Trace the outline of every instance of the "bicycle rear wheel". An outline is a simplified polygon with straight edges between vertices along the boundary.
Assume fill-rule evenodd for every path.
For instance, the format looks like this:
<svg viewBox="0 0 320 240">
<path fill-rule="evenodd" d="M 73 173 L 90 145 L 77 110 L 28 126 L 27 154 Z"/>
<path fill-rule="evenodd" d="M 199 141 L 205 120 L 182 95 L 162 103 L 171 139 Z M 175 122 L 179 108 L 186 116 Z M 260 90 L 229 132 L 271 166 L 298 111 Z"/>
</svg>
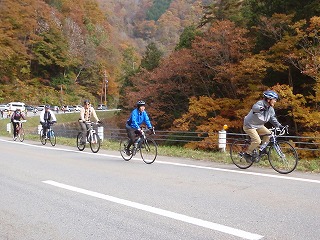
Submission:
<svg viewBox="0 0 320 240">
<path fill-rule="evenodd" d="M 97 133 L 93 133 L 89 135 L 89 141 L 91 150 L 93 153 L 97 153 L 99 151 L 101 142 L 100 143 L 100 139 Z"/>
<path fill-rule="evenodd" d="M 77 136 L 77 148 L 81 151 L 83 151 L 85 149 L 86 141 L 86 140 L 83 136 L 82 132 L 79 132 Z"/>
<path fill-rule="evenodd" d="M 298 156 L 296 151 L 292 145 L 289 142 L 280 140 L 275 143 L 275 144 L 271 146 L 268 155 L 268 157 L 270 164 L 274 170 L 278 172 L 283 174 L 287 174 L 293 171 L 296 167 L 298 163 Z"/>
<path fill-rule="evenodd" d="M 40 137 L 40 140 L 43 145 L 45 145 L 47 140 L 46 141 L 46 136 L 43 136 L 43 129 L 41 129 L 39 137 Z"/>
<path fill-rule="evenodd" d="M 22 142 L 24 141 L 25 132 L 24 134 L 24 129 L 22 128 L 20 128 L 18 132 L 18 137 L 21 143 Z"/>
<path fill-rule="evenodd" d="M 157 156 L 157 146 L 156 142 L 152 139 L 150 138 L 146 138 L 140 145 L 140 151 L 141 157 L 146 164 L 150 164 L 154 162 Z"/>
<path fill-rule="evenodd" d="M 119 150 L 122 157 L 125 161 L 129 161 L 133 156 L 133 146 L 134 148 L 133 143 L 127 151 L 127 147 L 128 145 L 129 139 L 122 139 L 120 142 L 120 146 Z"/>
<path fill-rule="evenodd" d="M 242 169 L 246 169 L 250 167 L 253 163 L 254 162 L 247 162 L 243 155 L 247 150 L 249 146 L 249 143 L 247 139 L 240 139 L 233 142 L 230 148 L 230 156 L 232 160 L 232 161 L 238 168 Z"/>
<path fill-rule="evenodd" d="M 52 129 L 50 130 L 49 131 L 49 140 L 52 146 L 55 146 L 56 144 L 56 138 L 55 133 Z"/>
</svg>

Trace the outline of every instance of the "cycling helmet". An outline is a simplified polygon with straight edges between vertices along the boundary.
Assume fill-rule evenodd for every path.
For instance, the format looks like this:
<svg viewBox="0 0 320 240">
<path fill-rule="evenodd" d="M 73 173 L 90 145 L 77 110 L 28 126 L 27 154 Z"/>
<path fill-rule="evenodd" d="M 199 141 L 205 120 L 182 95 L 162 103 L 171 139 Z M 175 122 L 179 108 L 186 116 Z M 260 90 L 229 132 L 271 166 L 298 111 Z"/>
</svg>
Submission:
<svg viewBox="0 0 320 240">
<path fill-rule="evenodd" d="M 137 108 L 141 107 L 139 106 L 143 106 L 147 103 L 143 102 L 145 101 L 139 100 L 136 105 L 137 105 Z"/>
<path fill-rule="evenodd" d="M 271 90 L 266 90 L 268 91 L 263 92 L 263 96 L 268 99 L 274 99 L 279 100 L 279 96 L 275 91 Z"/>
<path fill-rule="evenodd" d="M 85 101 L 84 99 L 84 104 L 90 104 L 90 100 L 86 99 Z"/>
<path fill-rule="evenodd" d="M 46 109 L 50 109 L 50 105 L 45 105 L 45 107 Z"/>
</svg>

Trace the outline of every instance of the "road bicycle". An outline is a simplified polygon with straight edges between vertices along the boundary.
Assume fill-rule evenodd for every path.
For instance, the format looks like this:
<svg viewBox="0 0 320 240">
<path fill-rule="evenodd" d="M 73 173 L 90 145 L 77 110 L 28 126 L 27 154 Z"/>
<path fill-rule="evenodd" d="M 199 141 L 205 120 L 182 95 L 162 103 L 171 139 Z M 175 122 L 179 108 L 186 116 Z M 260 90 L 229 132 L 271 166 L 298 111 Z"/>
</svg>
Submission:
<svg viewBox="0 0 320 240">
<path fill-rule="evenodd" d="M 41 143 L 44 145 L 46 145 L 47 141 L 50 141 L 51 145 L 54 146 L 56 145 L 56 135 L 53 129 L 52 128 L 52 124 L 53 126 L 54 122 L 46 122 L 47 126 L 46 133 L 43 133 L 43 127 L 41 130 L 39 135 Z"/>
<path fill-rule="evenodd" d="M 257 163 L 266 156 L 272 168 L 279 173 L 283 174 L 287 174 L 295 170 L 298 163 L 298 155 L 295 149 L 290 142 L 283 140 L 279 140 L 278 137 L 288 133 L 288 126 L 285 126 L 283 129 L 275 128 L 268 129 L 271 131 L 270 141 L 266 143 L 261 145 L 259 151 L 255 151 L 252 155 L 251 161 L 247 161 L 244 156 L 244 154 L 247 150 L 250 144 L 250 139 L 240 139 L 233 142 L 230 148 L 230 155 L 233 163 L 238 167 L 242 169 L 246 169 L 250 167 L 253 163 Z"/>
<path fill-rule="evenodd" d="M 141 157 L 143 161 L 147 164 L 150 164 L 154 162 L 157 156 L 157 145 L 155 141 L 149 136 L 146 135 L 146 132 L 149 132 L 151 134 L 155 134 L 154 128 L 153 128 L 149 130 L 143 129 L 141 129 L 141 134 L 136 136 L 138 137 L 136 148 L 133 143 L 128 150 L 127 147 L 130 140 L 129 138 L 120 140 L 120 153 L 122 157 L 125 161 L 129 161 L 132 157 L 136 155 L 137 152 L 140 152 Z"/>
<path fill-rule="evenodd" d="M 22 123 L 26 122 L 28 120 L 13 120 L 14 123 L 18 123 L 16 127 L 16 136 L 15 138 L 13 133 L 13 139 L 15 142 L 17 138 L 21 141 L 19 142 L 23 142 L 24 141 L 25 133 L 23 128 Z"/>
<path fill-rule="evenodd" d="M 101 141 L 99 136 L 94 128 L 94 126 L 99 125 L 98 123 L 92 122 L 86 122 L 89 126 L 88 130 L 87 128 L 87 132 L 86 136 L 83 136 L 82 132 L 79 132 L 77 136 L 77 148 L 81 151 L 83 151 L 85 149 L 87 141 L 89 143 L 91 150 L 93 153 L 97 153 L 99 150 L 101 145 Z"/>
</svg>

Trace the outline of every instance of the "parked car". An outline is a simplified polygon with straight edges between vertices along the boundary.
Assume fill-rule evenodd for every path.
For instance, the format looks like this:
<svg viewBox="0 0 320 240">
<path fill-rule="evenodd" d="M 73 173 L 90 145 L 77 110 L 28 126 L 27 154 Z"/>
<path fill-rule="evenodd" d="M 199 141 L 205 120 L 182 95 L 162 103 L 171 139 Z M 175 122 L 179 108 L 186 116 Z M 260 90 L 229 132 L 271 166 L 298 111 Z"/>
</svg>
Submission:
<svg viewBox="0 0 320 240">
<path fill-rule="evenodd" d="M 97 107 L 97 110 L 107 110 L 107 106 L 103 104 L 99 104 Z"/>
<path fill-rule="evenodd" d="M 76 111 L 80 111 L 82 107 L 81 105 L 75 105 L 73 106 L 75 110 Z"/>
<path fill-rule="evenodd" d="M 55 106 L 50 106 L 50 110 L 58 112 L 59 111 L 59 107 L 54 105 Z"/>
<path fill-rule="evenodd" d="M 21 102 L 11 102 L 7 104 L 8 108 L 8 110 L 13 112 L 14 111 L 17 109 L 20 109 L 21 111 L 25 111 L 25 103 Z"/>
<path fill-rule="evenodd" d="M 6 104 L 1 104 L 0 106 L 0 110 L 6 112 L 8 111 L 8 105 Z"/>
<path fill-rule="evenodd" d="M 36 108 L 32 106 L 28 105 L 25 106 L 26 111 L 31 112 L 33 112 Z"/>
<path fill-rule="evenodd" d="M 45 105 L 39 105 L 37 108 L 38 111 L 42 111 L 45 107 Z"/>
<path fill-rule="evenodd" d="M 69 106 L 71 105 L 67 106 L 69 110 L 69 112 L 71 112 L 75 111 L 75 110 L 74 106 Z"/>
</svg>

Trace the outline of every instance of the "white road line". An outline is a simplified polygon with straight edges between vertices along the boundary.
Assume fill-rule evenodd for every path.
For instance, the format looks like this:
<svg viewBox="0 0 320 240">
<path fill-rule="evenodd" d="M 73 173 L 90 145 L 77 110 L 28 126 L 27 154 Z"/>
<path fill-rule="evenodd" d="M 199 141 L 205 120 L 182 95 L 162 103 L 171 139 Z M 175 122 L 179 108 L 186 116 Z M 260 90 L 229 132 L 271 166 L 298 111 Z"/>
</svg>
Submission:
<svg viewBox="0 0 320 240">
<path fill-rule="evenodd" d="M 51 180 L 47 180 L 42 182 L 44 183 L 75 192 L 80 193 L 108 201 L 137 209 L 155 214 L 177 220 L 195 225 L 213 230 L 232 235 L 245 239 L 251 240 L 255 240 L 262 239 L 263 236 L 256 234 L 237 229 L 223 225 L 211 222 L 196 218 L 181 214 L 150 206 L 111 196 L 76 187 L 56 182 Z"/>
<path fill-rule="evenodd" d="M 291 177 L 287 175 L 278 175 L 268 174 L 253 172 L 237 170 L 218 168 L 203 166 L 187 164 L 178 163 L 162 161 L 157 160 L 152 164 L 162 164 L 179 166 L 184 167 L 188 167 L 202 169 L 211 170 L 215 171 L 228 172 L 242 174 L 259 176 L 273 178 L 288 180 L 304 182 L 320 184 L 320 180 L 310 179 L 305 178 Z M 16 142 L 0 139 L 0 141 L 6 142 L 14 144 L 21 144 L 33 147 L 42 148 L 46 148 L 52 150 L 62 151 L 69 152 L 73 152 L 81 154 L 86 154 L 98 156 L 102 156 L 122 159 L 122 157 L 120 156 L 108 154 L 104 154 L 88 152 L 81 152 L 77 150 L 75 150 L 60 148 L 49 146 L 42 146 L 34 145 L 22 142 Z M 143 161 L 139 158 L 132 158 L 132 160 L 141 161 Z"/>
</svg>

